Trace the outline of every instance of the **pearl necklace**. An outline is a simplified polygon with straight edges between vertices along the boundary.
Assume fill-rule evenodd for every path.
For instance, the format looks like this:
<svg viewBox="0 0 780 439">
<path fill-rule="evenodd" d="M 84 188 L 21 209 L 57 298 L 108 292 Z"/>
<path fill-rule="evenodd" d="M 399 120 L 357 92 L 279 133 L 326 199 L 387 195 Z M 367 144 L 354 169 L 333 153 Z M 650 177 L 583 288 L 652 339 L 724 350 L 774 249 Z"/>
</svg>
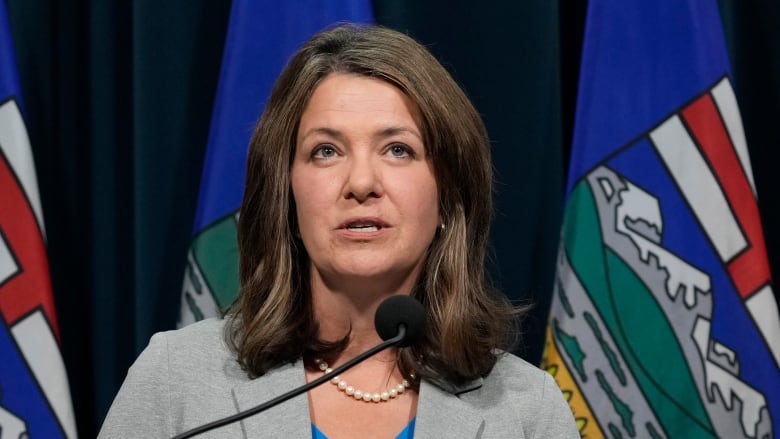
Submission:
<svg viewBox="0 0 780 439">
<path fill-rule="evenodd" d="M 356 400 L 360 401 L 377 403 L 382 402 L 386 402 L 403 394 L 406 389 L 410 387 L 409 381 L 405 379 L 400 383 L 388 390 L 378 393 L 365 392 L 351 386 L 344 380 L 337 376 L 331 379 L 331 383 L 337 386 L 338 390 L 344 392 L 347 396 L 352 397 Z M 322 372 L 326 374 L 333 371 L 324 360 L 315 358 L 314 362 Z M 410 374 L 410 378 L 415 379 L 414 374 Z"/>
</svg>

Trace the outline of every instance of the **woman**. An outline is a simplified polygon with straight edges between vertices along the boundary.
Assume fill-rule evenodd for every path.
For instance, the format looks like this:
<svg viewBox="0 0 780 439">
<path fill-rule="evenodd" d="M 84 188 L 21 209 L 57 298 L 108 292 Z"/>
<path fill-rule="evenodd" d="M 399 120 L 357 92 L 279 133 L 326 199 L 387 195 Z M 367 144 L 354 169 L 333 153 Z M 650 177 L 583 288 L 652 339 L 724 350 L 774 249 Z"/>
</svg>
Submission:
<svg viewBox="0 0 780 439">
<path fill-rule="evenodd" d="M 224 320 L 209 320 L 175 331 L 155 335 L 132 368 L 105 421 L 100 437 L 167 437 L 254 406 L 319 376 L 380 342 L 372 321 L 378 304 L 391 295 L 410 294 L 424 304 L 428 325 L 423 338 L 410 347 L 387 350 L 354 367 L 335 380 L 260 414 L 210 432 L 202 437 L 246 437 L 383 438 L 410 437 L 553 438 L 578 437 L 570 410 L 550 376 L 507 352 L 517 311 L 485 282 L 484 263 L 491 212 L 492 173 L 487 135 L 477 112 L 449 75 L 423 47 L 404 35 L 384 28 L 346 25 L 316 35 L 295 55 L 278 80 L 250 143 L 246 187 L 238 230 L 241 288 L 239 299 Z"/>
</svg>

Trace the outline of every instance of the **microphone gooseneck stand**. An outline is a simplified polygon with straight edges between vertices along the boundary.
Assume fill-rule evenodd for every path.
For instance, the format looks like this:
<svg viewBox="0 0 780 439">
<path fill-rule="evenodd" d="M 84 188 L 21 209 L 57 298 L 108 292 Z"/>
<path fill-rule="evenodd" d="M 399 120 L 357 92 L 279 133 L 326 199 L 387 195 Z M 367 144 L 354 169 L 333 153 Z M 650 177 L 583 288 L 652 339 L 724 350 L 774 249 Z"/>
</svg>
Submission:
<svg viewBox="0 0 780 439">
<path fill-rule="evenodd" d="M 398 325 L 398 332 L 396 336 L 388 339 L 368 350 L 351 359 L 328 373 L 302 386 L 281 395 L 264 403 L 231 416 L 217 420 L 190 430 L 176 436 L 172 439 L 185 439 L 248 417 L 254 415 L 303 393 L 325 382 L 347 370 L 369 357 L 385 349 L 402 342 L 406 338 L 407 332 L 406 324 L 402 323 Z"/>
</svg>

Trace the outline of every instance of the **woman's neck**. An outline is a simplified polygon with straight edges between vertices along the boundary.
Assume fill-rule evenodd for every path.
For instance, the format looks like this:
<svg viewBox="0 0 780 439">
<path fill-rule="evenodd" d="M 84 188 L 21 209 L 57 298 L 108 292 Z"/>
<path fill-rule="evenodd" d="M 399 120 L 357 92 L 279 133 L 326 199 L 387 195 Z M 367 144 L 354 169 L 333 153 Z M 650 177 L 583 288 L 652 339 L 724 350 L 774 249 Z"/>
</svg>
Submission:
<svg viewBox="0 0 780 439">
<path fill-rule="evenodd" d="M 349 333 L 349 342 L 344 351 L 340 354 L 340 358 L 348 359 L 382 342 L 375 329 L 374 318 L 376 310 L 380 303 L 388 297 L 397 294 L 406 294 L 410 292 L 411 286 L 396 283 L 392 284 L 372 285 L 367 287 L 365 283 L 360 282 L 360 289 L 353 288 L 335 287 L 336 282 L 326 282 L 316 271 L 312 269 L 311 292 L 314 317 L 318 324 L 320 338 L 327 341 L 336 341 L 342 339 Z M 395 353 L 386 351 L 378 355 L 379 358 L 395 358 Z M 338 283 L 338 285 L 351 285 L 348 283 Z"/>
</svg>

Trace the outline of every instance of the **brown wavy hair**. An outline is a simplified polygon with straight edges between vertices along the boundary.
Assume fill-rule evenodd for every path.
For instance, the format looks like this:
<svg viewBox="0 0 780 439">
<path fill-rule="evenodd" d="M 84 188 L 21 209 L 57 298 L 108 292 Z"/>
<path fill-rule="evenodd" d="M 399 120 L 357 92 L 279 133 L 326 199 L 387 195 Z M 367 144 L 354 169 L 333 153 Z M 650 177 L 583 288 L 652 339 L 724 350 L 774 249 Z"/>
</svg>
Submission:
<svg viewBox="0 0 780 439">
<path fill-rule="evenodd" d="M 486 279 L 485 262 L 492 211 L 492 169 L 489 140 L 480 116 L 451 76 L 423 46 L 404 34 L 386 28 L 346 24 L 314 35 L 294 56 L 276 81 L 264 112 L 253 133 L 249 146 L 246 185 L 238 226 L 238 240 L 240 259 L 240 295 L 228 314 L 226 338 L 244 369 L 254 378 L 281 364 L 343 350 L 349 336 L 336 343 L 320 341 L 310 298 L 310 261 L 297 232 L 296 209 L 291 190 L 290 176 L 300 118 L 315 88 L 328 74 L 341 73 L 361 75 L 386 81 L 404 92 L 419 108 L 426 152 L 431 158 L 440 192 L 440 213 L 446 228 L 438 232 L 429 249 L 426 262 L 412 295 L 422 303 L 427 313 L 427 330 L 423 339 L 411 347 L 401 349 L 397 362 L 404 375 L 415 369 L 420 377 L 442 379 L 457 383 L 487 374 L 496 362 L 495 348 L 507 349 L 514 338 L 516 311 L 502 293 L 495 292 Z"/>
</svg>

